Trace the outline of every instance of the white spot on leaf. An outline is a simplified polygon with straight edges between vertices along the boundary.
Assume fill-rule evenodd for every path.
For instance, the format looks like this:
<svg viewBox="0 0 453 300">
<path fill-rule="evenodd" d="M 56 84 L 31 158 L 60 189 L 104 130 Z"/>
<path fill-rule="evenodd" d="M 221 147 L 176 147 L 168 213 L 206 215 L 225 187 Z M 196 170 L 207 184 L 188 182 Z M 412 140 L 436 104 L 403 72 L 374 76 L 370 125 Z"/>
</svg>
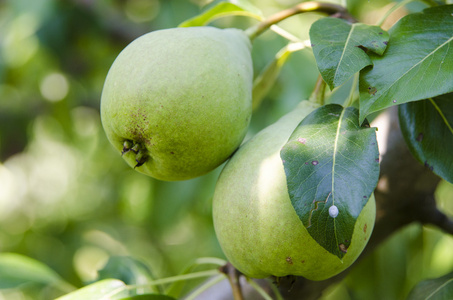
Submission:
<svg viewBox="0 0 453 300">
<path fill-rule="evenodd" d="M 338 208 L 334 205 L 333 204 L 330 208 L 329 206 L 329 213 L 330 217 L 334 218 L 338 216 L 339 212 Z"/>
</svg>

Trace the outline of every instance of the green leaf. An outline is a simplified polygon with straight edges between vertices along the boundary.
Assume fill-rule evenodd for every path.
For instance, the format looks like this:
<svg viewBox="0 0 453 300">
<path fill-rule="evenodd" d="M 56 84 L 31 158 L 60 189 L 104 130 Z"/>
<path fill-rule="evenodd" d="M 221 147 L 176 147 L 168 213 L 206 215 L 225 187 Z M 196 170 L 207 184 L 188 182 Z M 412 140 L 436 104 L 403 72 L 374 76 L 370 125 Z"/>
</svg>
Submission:
<svg viewBox="0 0 453 300">
<path fill-rule="evenodd" d="M 452 153 L 453 145 L 453 94 L 452 93 L 436 97 L 436 98 L 402 104 L 399 108 L 399 120 L 403 135 L 409 148 L 414 156 L 423 164 L 446 181 L 453 183 L 453 157 Z"/>
<path fill-rule="evenodd" d="M 453 272 L 446 275 L 435 279 L 431 279 L 423 281 L 419 283 L 413 288 L 408 297 L 407 300 L 445 300 L 452 299 L 453 291 Z"/>
<path fill-rule="evenodd" d="M 177 299 L 166 295 L 156 294 L 144 294 L 142 295 L 138 295 L 125 298 L 121 298 L 120 300 L 175 300 Z"/>
<path fill-rule="evenodd" d="M 301 42 L 293 42 L 295 43 L 290 43 L 279 51 L 274 58 L 266 67 L 256 78 L 253 83 L 253 89 L 252 93 L 253 97 L 252 105 L 254 110 L 260 105 L 263 99 L 268 93 L 274 84 L 277 78 L 280 73 L 281 69 L 287 60 L 293 52 L 298 51 L 305 48 L 305 45 Z"/>
<path fill-rule="evenodd" d="M 130 257 L 122 256 L 111 256 L 106 264 L 102 269 L 98 271 L 98 280 L 110 278 L 118 279 L 129 285 L 144 285 L 150 281 L 154 280 L 151 270 L 143 263 Z M 156 286 L 149 286 L 150 292 L 159 292 Z"/>
<path fill-rule="evenodd" d="M 447 93 L 453 92 L 453 4 L 425 9 L 422 13 L 411 14 L 403 18 L 389 30 L 390 37 L 389 44 L 384 56 L 370 55 L 374 66 L 363 70 L 360 77 L 360 121 L 364 120 L 367 115 L 391 106 L 413 101 L 425 99 Z"/>
<path fill-rule="evenodd" d="M 84 287 L 80 289 L 58 298 L 57 300 L 107 300 L 120 299 L 125 297 L 129 294 L 125 283 L 119 280 L 113 279 L 106 279 L 94 283 Z"/>
<path fill-rule="evenodd" d="M 63 290 L 73 289 L 68 283 L 64 282 L 58 274 L 43 263 L 25 256 L 13 253 L 2 253 L 0 256 L 0 289 L 15 288 L 21 285 L 27 284 L 53 285 Z"/>
<path fill-rule="evenodd" d="M 332 89 L 341 85 L 349 79 L 353 75 L 367 66 L 372 65 L 372 61 L 365 50 L 369 50 L 377 54 L 382 55 L 386 48 L 389 37 L 388 33 L 377 26 L 372 26 L 359 23 L 351 24 L 344 20 L 336 18 L 323 18 L 313 23 L 310 29 L 310 39 L 319 70 L 323 78 L 330 87 Z"/>
<path fill-rule="evenodd" d="M 355 223 L 359 215 L 376 186 L 379 174 L 379 156 L 376 138 L 375 129 L 368 126 L 363 127 L 359 126 L 358 117 L 359 111 L 352 107 L 345 108 L 336 104 L 329 104 L 319 108 L 306 117 L 295 130 L 281 151 L 281 155 L 287 179 L 288 192 L 293 206 L 311 236 L 324 248 L 341 259 L 350 245 Z"/>
<path fill-rule="evenodd" d="M 241 1 L 235 1 L 235 4 L 228 2 L 221 2 L 199 15 L 184 22 L 177 27 L 182 27 L 203 26 L 215 20 L 223 17 L 232 16 L 245 16 L 253 18 L 259 20 L 263 20 L 263 17 L 261 11 L 248 2 L 243 0 Z"/>
</svg>

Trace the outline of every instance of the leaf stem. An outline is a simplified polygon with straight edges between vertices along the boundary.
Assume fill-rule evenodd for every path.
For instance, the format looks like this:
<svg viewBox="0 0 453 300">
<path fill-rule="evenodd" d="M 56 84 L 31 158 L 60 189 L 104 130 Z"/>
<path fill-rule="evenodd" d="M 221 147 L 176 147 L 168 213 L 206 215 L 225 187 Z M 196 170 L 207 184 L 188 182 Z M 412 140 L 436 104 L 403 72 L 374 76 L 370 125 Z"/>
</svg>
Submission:
<svg viewBox="0 0 453 300">
<path fill-rule="evenodd" d="M 194 279 L 216 275 L 220 273 L 218 269 L 212 269 L 214 270 L 209 270 L 180 275 L 164 278 L 151 281 L 145 284 L 137 285 L 131 285 L 127 287 L 131 289 L 136 288 L 141 288 L 158 285 L 170 283 L 178 281 L 182 281 Z"/>
<path fill-rule="evenodd" d="M 275 294 L 276 300 L 284 300 L 283 296 L 282 295 L 279 290 L 275 284 L 271 283 L 270 285 L 272 290 L 273 290 L 274 294 Z"/>
<path fill-rule="evenodd" d="M 356 21 L 348 12 L 344 7 L 336 4 L 319 2 L 313 1 L 307 1 L 299 4 L 291 8 L 284 10 L 272 15 L 256 25 L 249 28 L 245 31 L 251 40 L 255 39 L 258 36 L 268 29 L 273 25 L 279 23 L 279 22 L 297 14 L 309 12 L 319 12 L 345 19 L 352 22 Z"/>
<path fill-rule="evenodd" d="M 203 271 L 186 274 L 175 276 L 150 281 L 145 284 L 135 285 L 129 285 L 120 287 L 110 293 L 102 299 L 109 299 L 113 296 L 125 290 L 130 290 L 142 288 L 146 288 L 152 286 L 170 283 L 174 282 L 194 279 L 216 275 L 224 276 L 219 269 L 215 269 L 211 270 Z"/>
<path fill-rule="evenodd" d="M 401 7 L 405 6 L 406 5 L 411 2 L 415 1 L 417 0 L 405 0 L 396 4 L 386 12 L 382 18 L 380 19 L 376 25 L 380 27 L 381 27 L 387 18 L 395 11 Z"/>
<path fill-rule="evenodd" d="M 226 260 L 214 257 L 203 257 L 196 259 L 195 264 L 197 265 L 208 264 L 212 264 L 216 265 L 221 266 L 225 265 L 227 262 Z"/>
<path fill-rule="evenodd" d="M 193 300 L 202 293 L 208 289 L 226 278 L 224 274 L 220 274 L 212 278 L 208 281 L 199 287 L 194 291 L 187 297 L 186 296 L 185 300 Z"/>
<path fill-rule="evenodd" d="M 249 284 L 251 286 L 262 296 L 264 300 L 273 300 L 271 296 L 257 283 L 252 279 L 247 277 L 247 281 Z"/>
<path fill-rule="evenodd" d="M 283 37 L 291 42 L 297 43 L 299 42 L 303 42 L 302 40 L 290 33 L 285 30 L 277 25 L 273 25 L 269 27 L 271 30 Z"/>
</svg>

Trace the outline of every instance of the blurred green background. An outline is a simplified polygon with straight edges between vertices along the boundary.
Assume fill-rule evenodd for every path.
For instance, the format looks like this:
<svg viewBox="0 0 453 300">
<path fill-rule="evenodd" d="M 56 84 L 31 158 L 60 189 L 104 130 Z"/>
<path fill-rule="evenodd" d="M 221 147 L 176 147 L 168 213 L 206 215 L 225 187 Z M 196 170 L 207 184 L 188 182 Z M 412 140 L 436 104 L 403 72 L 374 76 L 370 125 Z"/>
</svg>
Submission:
<svg viewBox="0 0 453 300">
<path fill-rule="evenodd" d="M 198 0 L 7 0 L 0 2 L 0 251 L 18 253 L 43 262 L 74 286 L 79 287 L 97 278 L 97 272 L 111 256 L 130 256 L 147 263 L 156 278 L 176 275 L 197 258 L 209 256 L 224 258 L 215 236 L 211 216 L 211 200 L 220 168 L 205 176 L 184 182 L 161 182 L 140 174 L 128 167 L 106 140 L 99 118 L 100 97 L 104 80 L 111 64 L 122 49 L 135 38 L 149 31 L 173 27 L 201 12 L 208 1 Z M 328 291 L 336 299 L 401 299 L 418 280 L 432 276 L 439 276 L 453 270 L 453 239 L 436 230 L 413 225 L 385 243 L 376 253 L 355 267 L 348 280 Z M 302 50 L 291 56 L 273 88 L 253 117 L 249 137 L 274 121 L 310 95 L 318 75 L 311 50 Z M 286 44 L 286 40 L 272 32 L 267 32 L 255 41 L 253 51 L 255 73 L 259 73 Z M 390 2 L 352 0 L 347 3 L 350 10 L 362 21 L 372 24 L 389 8 Z M 0 290 L 0 299 L 44 299 L 63 293 L 36 287 Z M 310 14 L 283 21 L 281 26 L 301 39 L 308 39 L 309 25 L 320 16 Z M 290 0 L 251 0 L 266 16 L 299 2 Z M 231 17 L 214 22 L 213 26 L 245 28 L 257 22 L 241 17 Z M 444 209 L 452 211 L 446 200 L 452 197 L 452 186 L 443 182 L 437 196 Z"/>
</svg>

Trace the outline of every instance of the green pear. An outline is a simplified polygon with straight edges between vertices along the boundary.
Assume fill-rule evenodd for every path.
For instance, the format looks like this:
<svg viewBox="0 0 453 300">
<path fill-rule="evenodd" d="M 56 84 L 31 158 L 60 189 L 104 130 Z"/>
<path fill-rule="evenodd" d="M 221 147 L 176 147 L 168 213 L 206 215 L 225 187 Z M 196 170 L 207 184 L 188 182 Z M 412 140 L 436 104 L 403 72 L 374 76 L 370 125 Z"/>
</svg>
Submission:
<svg viewBox="0 0 453 300">
<path fill-rule="evenodd" d="M 313 239 L 297 215 L 291 203 L 287 189 L 286 176 L 280 155 L 280 151 L 294 130 L 304 117 L 316 108 L 315 104 L 304 100 L 297 108 L 260 132 L 239 148 L 223 169 L 215 189 L 213 204 L 213 219 L 217 238 L 227 258 L 239 271 L 252 278 L 263 278 L 271 275 L 279 277 L 290 275 L 301 276 L 311 280 L 324 280 L 339 273 L 351 265 L 361 253 L 370 237 L 375 222 L 375 202 L 373 194 L 363 209 L 356 222 L 350 246 L 342 260 L 326 250 Z"/>
<path fill-rule="evenodd" d="M 106 135 L 113 146 L 121 153 L 128 164 L 140 172 L 161 180 L 185 180 L 205 174 L 223 163 L 237 148 L 245 136 L 251 116 L 251 97 L 253 74 L 250 40 L 241 29 L 220 29 L 212 27 L 192 27 L 160 30 L 143 35 L 127 46 L 118 56 L 109 70 L 104 86 L 101 99 L 101 119 Z"/>
</svg>

